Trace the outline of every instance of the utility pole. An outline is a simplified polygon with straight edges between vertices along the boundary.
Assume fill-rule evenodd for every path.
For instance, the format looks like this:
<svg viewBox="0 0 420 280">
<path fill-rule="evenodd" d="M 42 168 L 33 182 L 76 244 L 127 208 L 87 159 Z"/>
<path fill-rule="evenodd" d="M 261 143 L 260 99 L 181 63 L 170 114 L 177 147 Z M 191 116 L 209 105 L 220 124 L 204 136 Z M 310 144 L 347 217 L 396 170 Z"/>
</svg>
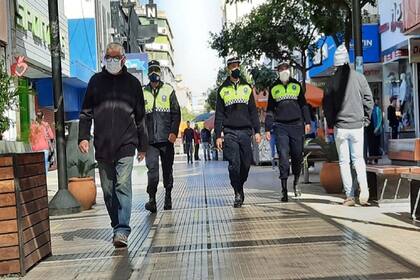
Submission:
<svg viewBox="0 0 420 280">
<path fill-rule="evenodd" d="M 64 126 L 64 104 L 62 88 L 61 49 L 59 30 L 58 0 L 48 0 L 50 32 L 51 43 L 50 46 L 52 66 L 53 91 L 54 97 L 54 110 L 57 152 L 58 174 L 58 190 L 49 204 L 50 215 L 62 215 L 80 212 L 81 208 L 80 205 L 68 190 L 67 165 Z"/>
<path fill-rule="evenodd" d="M 354 59 L 355 66 L 355 70 L 361 73 L 362 74 L 364 73 L 363 68 L 363 51 L 362 38 L 361 9 L 360 0 L 352 0 L 352 14 L 353 32 L 355 60 Z"/>
</svg>

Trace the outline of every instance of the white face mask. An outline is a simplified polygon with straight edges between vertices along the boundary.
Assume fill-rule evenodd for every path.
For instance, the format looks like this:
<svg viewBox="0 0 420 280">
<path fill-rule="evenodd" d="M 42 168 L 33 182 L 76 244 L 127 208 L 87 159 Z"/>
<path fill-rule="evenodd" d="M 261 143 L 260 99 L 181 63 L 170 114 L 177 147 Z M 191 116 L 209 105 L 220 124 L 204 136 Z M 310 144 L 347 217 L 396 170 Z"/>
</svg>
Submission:
<svg viewBox="0 0 420 280">
<path fill-rule="evenodd" d="M 287 70 L 284 70 L 280 72 L 279 73 L 279 77 L 281 81 L 281 82 L 285 83 L 289 81 L 290 77 L 291 74 L 289 69 L 285 69 Z"/>
<path fill-rule="evenodd" d="M 115 75 L 116 74 L 118 74 L 121 70 L 122 69 L 121 60 L 115 61 L 113 60 L 115 59 L 109 59 L 111 60 L 106 60 L 106 62 L 105 67 L 108 72 Z"/>
</svg>

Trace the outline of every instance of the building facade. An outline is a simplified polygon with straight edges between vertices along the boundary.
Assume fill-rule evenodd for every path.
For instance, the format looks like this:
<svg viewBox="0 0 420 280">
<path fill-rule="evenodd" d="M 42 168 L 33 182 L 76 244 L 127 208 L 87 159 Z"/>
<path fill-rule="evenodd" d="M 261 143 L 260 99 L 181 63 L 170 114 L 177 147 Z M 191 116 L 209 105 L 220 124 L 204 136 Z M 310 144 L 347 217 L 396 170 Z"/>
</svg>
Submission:
<svg viewBox="0 0 420 280">
<path fill-rule="evenodd" d="M 414 98 L 414 77 L 413 66 L 409 61 L 409 42 L 410 36 L 404 35 L 403 8 L 403 0 L 380 0 L 378 4 L 380 19 L 381 49 L 381 53 L 383 64 L 383 108 L 385 111 L 389 104 L 390 97 L 397 97 L 397 110 L 401 112 L 402 119 L 400 124 L 399 133 L 399 138 L 410 138 L 414 136 L 416 128 Z M 386 127 L 385 131 L 389 134 L 388 121 L 385 122 Z"/>
<path fill-rule="evenodd" d="M 192 112 L 193 107 L 192 102 L 192 93 L 190 89 L 184 84 L 182 75 L 177 75 L 176 78 L 176 84 L 175 88 L 178 101 L 181 108 L 185 108 L 188 112 Z"/>
<path fill-rule="evenodd" d="M 415 0 L 404 0 L 402 4 L 404 28 L 405 35 L 414 36 L 414 37 L 409 39 L 409 52 L 408 54 L 413 74 L 412 78 L 413 88 L 412 92 L 412 96 L 409 97 L 408 102 L 412 97 L 413 107 L 413 111 L 415 127 L 415 136 L 420 138 L 420 119 L 419 115 L 420 100 L 419 96 L 420 78 L 420 69 L 419 65 L 420 61 L 420 39 L 418 38 L 420 34 L 420 2 Z"/>
<path fill-rule="evenodd" d="M 158 34 L 156 38 L 154 38 L 153 42 L 145 44 L 145 51 L 148 55 L 148 60 L 155 60 L 159 61 L 161 65 L 162 71 L 163 80 L 175 86 L 176 84 L 175 67 L 174 56 L 173 35 L 170 23 L 164 11 L 159 10 L 157 14 L 157 18 L 153 20 L 158 27 Z M 145 9 L 141 6 L 137 6 L 136 11 L 139 16 L 140 21 L 141 25 L 146 25 L 151 24 L 151 20 L 147 18 Z"/>
<path fill-rule="evenodd" d="M 225 0 L 221 0 L 222 15 L 223 15 L 222 19 L 222 23 L 223 25 L 232 23 L 236 23 L 244 16 L 250 13 L 253 9 L 267 1 L 265 0 L 252 0 L 234 3 L 231 4 L 227 4 Z"/>
</svg>

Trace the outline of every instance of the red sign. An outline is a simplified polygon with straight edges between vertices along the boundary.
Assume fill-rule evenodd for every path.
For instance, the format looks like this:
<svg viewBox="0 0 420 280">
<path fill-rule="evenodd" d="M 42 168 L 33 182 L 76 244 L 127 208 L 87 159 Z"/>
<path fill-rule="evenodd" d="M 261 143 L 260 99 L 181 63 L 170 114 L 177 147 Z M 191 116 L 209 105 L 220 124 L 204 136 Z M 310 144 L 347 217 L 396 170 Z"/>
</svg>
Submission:
<svg viewBox="0 0 420 280">
<path fill-rule="evenodd" d="M 19 77 L 23 76 L 26 71 L 27 71 L 28 67 L 27 63 L 25 61 L 25 57 L 23 56 L 17 56 L 19 57 L 15 57 L 16 62 L 11 65 L 11 72 L 12 76 L 16 76 Z"/>
<path fill-rule="evenodd" d="M 404 0 L 403 4 L 404 18 L 404 29 L 408 31 L 408 32 L 413 31 L 418 28 L 419 30 L 420 28 L 420 1 L 416 0 Z"/>
</svg>

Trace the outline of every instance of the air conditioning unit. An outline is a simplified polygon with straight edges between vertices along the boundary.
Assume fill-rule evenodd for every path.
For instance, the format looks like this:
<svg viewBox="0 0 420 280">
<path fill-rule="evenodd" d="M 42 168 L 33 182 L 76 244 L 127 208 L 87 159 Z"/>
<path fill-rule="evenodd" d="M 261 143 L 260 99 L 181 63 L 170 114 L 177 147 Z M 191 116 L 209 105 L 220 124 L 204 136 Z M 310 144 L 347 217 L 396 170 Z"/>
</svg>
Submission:
<svg viewBox="0 0 420 280">
<path fill-rule="evenodd" d="M 167 33 L 166 28 L 163 28 L 161 29 L 163 34 L 166 34 Z"/>
</svg>

